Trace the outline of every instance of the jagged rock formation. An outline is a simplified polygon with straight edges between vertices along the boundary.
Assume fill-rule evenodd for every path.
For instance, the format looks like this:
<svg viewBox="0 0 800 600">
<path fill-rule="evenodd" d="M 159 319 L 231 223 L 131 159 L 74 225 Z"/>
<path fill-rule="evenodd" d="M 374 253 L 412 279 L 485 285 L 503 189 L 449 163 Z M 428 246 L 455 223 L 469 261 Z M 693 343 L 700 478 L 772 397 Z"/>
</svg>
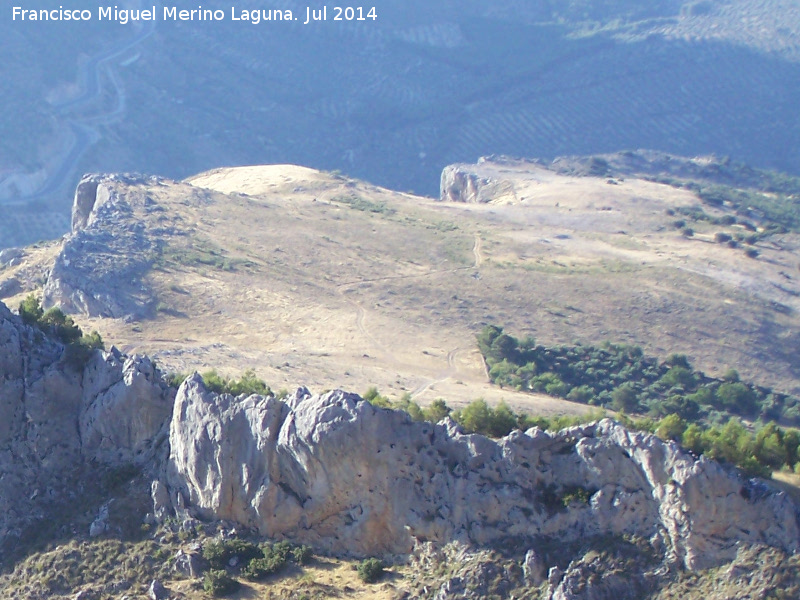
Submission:
<svg viewBox="0 0 800 600">
<path fill-rule="evenodd" d="M 150 212 L 158 208 L 141 185 L 156 184 L 158 179 L 124 175 L 94 175 L 85 176 L 76 189 L 72 212 L 72 232 L 67 236 L 50 272 L 43 290 L 43 307 L 60 306 L 64 312 L 118 318 L 140 318 L 148 314 L 154 301 L 143 279 L 158 253 L 160 247 L 158 235 L 147 231 L 143 223 L 133 217 L 139 212 Z"/>
<path fill-rule="evenodd" d="M 96 461 L 112 466 L 133 463 L 143 464 L 152 459 L 152 449 L 171 413 L 174 392 L 162 383 L 149 359 L 141 357 L 125 357 L 114 351 L 107 353 L 96 352 L 85 366 L 75 366 L 65 359 L 65 346 L 44 336 L 41 331 L 25 325 L 0 303 L 0 466 L 0 550 L 24 533 L 28 526 L 47 517 L 62 504 L 76 496 L 88 465 Z"/>
<path fill-rule="evenodd" d="M 458 164 L 445 167 L 442 172 L 440 186 L 440 201 L 471 203 L 508 203 L 516 200 L 513 184 L 508 181 L 500 181 L 496 180 L 488 174 L 483 172 L 480 167 L 483 161 L 475 165 L 468 165 Z"/>
<path fill-rule="evenodd" d="M 479 193 L 481 182 L 476 174 L 467 172 L 459 166 L 455 165 L 451 165 L 444 168 L 441 175 L 440 192 L 440 200 L 444 201 L 472 203 L 479 202 Z"/>
<path fill-rule="evenodd" d="M 734 558 L 739 543 L 763 543 L 790 551 L 800 549 L 796 508 L 787 496 L 759 483 L 745 481 L 710 460 L 689 456 L 676 445 L 642 433 L 632 433 L 610 419 L 550 434 L 535 428 L 494 441 L 479 435 L 464 435 L 451 420 L 436 425 L 414 422 L 404 413 L 376 408 L 352 394 L 336 391 L 319 396 L 301 389 L 284 402 L 268 397 L 235 398 L 208 392 L 197 375 L 180 386 L 170 428 L 170 454 L 166 477 L 175 506 L 199 517 L 231 520 L 256 529 L 266 536 L 283 536 L 332 551 L 364 555 L 407 553 L 418 540 L 444 543 L 455 539 L 474 546 L 495 545 L 510 539 L 558 539 L 568 541 L 606 534 L 645 537 L 668 562 L 699 570 Z"/>
</svg>

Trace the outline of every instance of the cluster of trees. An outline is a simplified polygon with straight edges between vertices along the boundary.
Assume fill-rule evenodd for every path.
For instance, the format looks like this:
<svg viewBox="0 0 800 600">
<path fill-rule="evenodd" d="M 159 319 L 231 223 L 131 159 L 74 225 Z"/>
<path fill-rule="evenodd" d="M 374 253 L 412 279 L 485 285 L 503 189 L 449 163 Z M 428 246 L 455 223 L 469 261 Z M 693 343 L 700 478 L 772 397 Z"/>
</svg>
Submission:
<svg viewBox="0 0 800 600">
<path fill-rule="evenodd" d="M 513 411 L 503 400 L 495 407 L 491 407 L 484 399 L 477 399 L 462 409 L 453 409 L 441 398 L 435 400 L 428 406 L 424 408 L 412 400 L 409 394 L 404 394 L 399 400 L 393 401 L 379 393 L 376 387 L 372 387 L 361 397 L 377 407 L 405 411 L 416 421 L 425 421 L 437 423 L 448 415 L 468 433 L 477 433 L 495 438 L 503 437 L 515 429 L 524 430 L 537 426 L 544 430 L 556 431 L 575 425 L 598 420 L 606 416 L 605 412 L 599 409 L 593 410 L 579 416 L 536 417 Z"/>
<path fill-rule="evenodd" d="M 259 544 L 239 538 L 234 538 L 212 542 L 203 546 L 203 556 L 210 567 L 204 576 L 204 590 L 215 597 L 225 596 L 237 591 L 240 586 L 234 576 L 239 575 L 252 581 L 258 581 L 281 571 L 290 563 L 305 565 L 313 558 L 313 552 L 309 546 L 295 546 L 285 541 L 272 544 L 267 543 Z"/>
<path fill-rule="evenodd" d="M 655 419 L 674 414 L 688 421 L 706 420 L 720 423 L 733 416 L 800 424 L 800 401 L 795 397 L 741 381 L 737 372 L 731 368 L 722 378 L 712 378 L 694 369 L 685 355 L 672 355 L 662 362 L 644 355 L 640 346 L 607 344 L 598 347 L 585 345 L 548 347 L 537 345 L 532 337 L 519 340 L 503 332 L 502 328 L 487 325 L 477 337 L 479 346 L 488 367 L 491 380 L 498 385 L 512 387 L 521 391 L 534 391 L 574 401 L 631 413 L 646 413 Z"/>
<path fill-rule="evenodd" d="M 76 325 L 71 317 L 67 315 L 57 306 L 44 311 L 39 298 L 31 294 L 20 303 L 18 311 L 20 316 L 25 324 L 36 327 L 47 335 L 55 338 L 65 345 L 65 360 L 77 368 L 84 366 L 93 351 L 97 349 L 104 349 L 104 343 L 99 333 L 95 331 L 87 335 Z"/>
<path fill-rule="evenodd" d="M 255 371 L 251 369 L 246 370 L 238 379 L 223 376 L 213 369 L 200 374 L 207 389 L 219 394 L 227 393 L 234 396 L 255 394 L 267 396 L 274 395 L 272 389 L 264 381 L 257 377 Z M 188 376 L 184 373 L 172 373 L 166 376 L 167 383 L 173 387 L 179 387 Z M 280 390 L 277 395 L 279 399 L 289 394 L 286 390 Z"/>
<path fill-rule="evenodd" d="M 676 414 L 671 414 L 656 422 L 649 420 L 628 423 L 631 427 L 646 430 L 654 433 L 663 439 L 671 439 L 698 455 L 703 454 L 710 458 L 738 466 L 747 474 L 769 478 L 773 470 L 786 469 L 800 471 L 800 457 L 797 450 L 800 445 L 800 434 L 797 430 L 780 428 L 774 423 L 763 424 L 754 431 L 749 430 L 737 419 L 731 419 L 724 425 L 707 427 L 697 423 L 689 423 Z"/>
<path fill-rule="evenodd" d="M 734 210 L 740 219 L 727 214 L 720 219 L 708 215 L 698 206 L 681 208 L 681 212 L 696 221 L 707 221 L 715 224 L 730 225 L 737 223 L 753 233 L 757 229 L 746 219 L 757 218 L 764 226 L 764 231 L 760 232 L 758 238 L 775 233 L 784 233 L 788 230 L 796 231 L 800 230 L 800 211 L 797 206 L 796 199 L 800 189 L 800 179 L 773 172 L 762 172 L 757 182 L 751 178 L 750 185 L 757 184 L 760 188 L 750 187 L 747 182 L 741 187 L 719 183 L 711 183 L 660 176 L 649 178 L 655 181 L 694 192 L 703 204 L 713 207 L 726 207 Z"/>
</svg>

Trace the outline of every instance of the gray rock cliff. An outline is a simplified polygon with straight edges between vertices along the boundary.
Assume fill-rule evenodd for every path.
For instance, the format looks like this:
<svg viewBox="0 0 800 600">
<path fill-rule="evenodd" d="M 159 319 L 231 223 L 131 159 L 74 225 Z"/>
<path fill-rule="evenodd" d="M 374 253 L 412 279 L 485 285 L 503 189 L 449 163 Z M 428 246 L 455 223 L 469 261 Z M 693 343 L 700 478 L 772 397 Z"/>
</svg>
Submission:
<svg viewBox="0 0 800 600">
<path fill-rule="evenodd" d="M 603 566 L 590 557 L 562 569 L 548 563 L 542 541 L 577 544 L 604 536 L 642 540 L 667 565 L 697 570 L 731 561 L 743 547 L 770 546 L 792 553 L 800 549 L 797 507 L 787 495 L 758 480 L 748 480 L 712 461 L 691 456 L 677 446 L 647 434 L 630 432 L 611 419 L 550 434 L 535 428 L 496 440 L 465 434 L 448 418 L 436 425 L 413 421 L 406 413 L 373 407 L 358 396 L 338 390 L 317 396 L 302 388 L 284 400 L 256 395 L 236 397 L 207 391 L 198 375 L 189 376 L 175 395 L 147 357 L 127 357 L 114 350 L 95 353 L 79 368 L 65 360 L 65 348 L 0 306 L 0 554 L 33 527 L 79 497 L 79 490 L 98 464 L 115 467 L 134 464 L 155 475 L 151 488 L 156 518 L 178 515 L 233 522 L 274 538 L 288 538 L 332 553 L 364 556 L 408 554 L 421 544 L 444 545 L 455 542 L 467 548 L 499 548 L 512 543 L 526 554 L 518 576 L 534 585 L 547 581 L 553 597 L 580 598 L 579 583 Z M 496 573 L 482 568 L 453 577 L 441 591 L 443 597 L 458 597 L 469 576 L 494 582 Z M 600 597 L 617 596 L 625 581 L 604 576 L 594 589 Z M 101 508 L 94 530 L 102 533 L 106 527 Z M 637 580 L 644 590 L 655 574 Z"/>
<path fill-rule="evenodd" d="M 42 303 L 45 308 L 58 306 L 68 313 L 119 318 L 130 316 L 137 318 L 147 315 L 154 298 L 143 280 L 159 250 L 158 236 L 149 234 L 142 220 L 136 217 L 137 213 L 155 210 L 155 205 L 141 186 L 153 183 L 153 178 L 124 175 L 95 175 L 86 175 L 76 189 L 72 212 L 72 230 L 65 239 L 44 286 Z"/>
<path fill-rule="evenodd" d="M 117 352 L 95 352 L 85 366 L 76 367 L 65 360 L 65 347 L 36 329 L 26 325 L 4 305 L 0 305 L 0 551 L 36 522 L 49 517 L 61 505 L 75 496 L 87 469 L 97 463 L 114 466 L 132 463 L 145 464 L 152 461 L 154 445 L 166 436 L 166 425 L 171 414 L 174 393 L 163 383 L 149 360 L 142 357 L 124 357 Z"/>
<path fill-rule="evenodd" d="M 200 517 L 233 520 L 269 536 L 286 537 L 325 549 L 363 555 L 408 553 L 417 541 L 444 543 L 455 540 L 479 546 L 497 544 L 509 539 L 556 538 L 569 541 L 602 534 L 639 536 L 650 540 L 668 562 L 697 570 L 733 559 L 739 543 L 762 543 L 792 551 L 799 549 L 796 505 L 784 494 L 738 477 L 714 462 L 690 456 L 675 445 L 646 434 L 633 433 L 611 420 L 550 434 L 536 428 L 494 441 L 479 435 L 464 435 L 451 420 L 436 425 L 414 422 L 404 413 L 376 408 L 355 395 L 337 391 L 315 396 L 302 388 L 284 402 L 268 397 L 235 398 L 206 391 L 199 376 L 192 376 L 179 389 L 170 426 L 170 453 L 166 476 L 174 504 Z M 578 488 L 590 496 L 588 501 L 575 500 L 564 507 L 564 496 Z"/>
<path fill-rule="evenodd" d="M 513 184 L 509 181 L 497 179 L 494 170 L 485 168 L 486 159 L 481 159 L 476 165 L 459 164 L 449 165 L 443 169 L 440 182 L 440 201 L 447 202 L 472 203 L 508 203 L 517 201 Z"/>
</svg>

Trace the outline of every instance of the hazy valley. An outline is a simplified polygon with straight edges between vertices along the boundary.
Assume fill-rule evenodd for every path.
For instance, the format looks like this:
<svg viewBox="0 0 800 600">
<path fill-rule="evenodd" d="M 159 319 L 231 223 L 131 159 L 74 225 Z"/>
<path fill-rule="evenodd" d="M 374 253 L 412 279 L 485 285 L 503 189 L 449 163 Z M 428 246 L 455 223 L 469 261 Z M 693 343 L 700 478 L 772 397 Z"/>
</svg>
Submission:
<svg viewBox="0 0 800 600">
<path fill-rule="evenodd" d="M 6 110 L 0 122 L 0 197 L 6 217 L 0 225 L 0 246 L 15 246 L 55 237 L 69 230 L 69 197 L 81 173 L 92 171 L 136 171 L 178 178 L 221 165 L 292 163 L 342 172 L 394 189 L 434 195 L 442 167 L 491 154 L 545 157 L 650 148 L 691 156 L 713 152 L 758 166 L 798 173 L 791 149 L 796 145 L 797 34 L 800 21 L 792 4 L 781 0 L 714 2 L 591 2 L 411 3 L 385 0 L 376 4 L 379 20 L 356 24 L 326 22 L 319 25 L 152 22 L 113 26 L 96 22 L 73 24 L 0 22 L 6 48 L 18 59 L 3 65 Z M 282 7 L 304 12 L 299 4 L 285 1 Z M 241 8 L 260 8 L 257 2 L 242 2 Z M 207 8 L 229 7 L 209 1 Z"/>
</svg>

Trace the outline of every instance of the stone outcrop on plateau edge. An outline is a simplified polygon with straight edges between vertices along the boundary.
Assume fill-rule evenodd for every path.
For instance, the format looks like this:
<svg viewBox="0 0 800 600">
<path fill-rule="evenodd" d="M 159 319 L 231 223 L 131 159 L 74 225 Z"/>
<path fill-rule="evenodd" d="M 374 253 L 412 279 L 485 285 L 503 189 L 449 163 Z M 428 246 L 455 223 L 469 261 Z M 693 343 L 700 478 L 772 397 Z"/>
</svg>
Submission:
<svg viewBox="0 0 800 600">
<path fill-rule="evenodd" d="M 117 318 L 140 318 L 150 312 L 155 302 L 143 278 L 161 248 L 161 240 L 157 231 L 148 231 L 140 216 L 159 209 L 146 191 L 146 186 L 159 183 L 159 178 L 115 174 L 111 175 L 88 174 L 84 176 L 76 189 L 72 211 L 72 230 L 66 237 L 44 285 L 42 303 L 45 308 L 59 305 L 66 313 Z"/>
<path fill-rule="evenodd" d="M 366 555 L 407 553 L 419 540 L 440 543 L 456 540 L 475 545 L 494 545 L 508 540 L 552 538 L 575 540 L 597 535 L 630 535 L 648 538 L 668 562 L 696 570 L 733 559 L 739 543 L 761 543 L 792 551 L 799 549 L 797 508 L 785 493 L 774 491 L 762 482 L 745 480 L 715 462 L 693 456 L 649 434 L 631 432 L 610 419 L 552 434 L 536 428 L 497 440 L 463 433 L 448 419 L 436 425 L 413 421 L 406 413 L 373 407 L 356 395 L 338 391 L 315 396 L 302 388 L 284 401 L 255 395 L 245 398 L 211 393 L 196 375 L 187 379 L 178 391 L 169 432 L 170 453 L 165 477 L 174 507 L 197 517 L 230 520 L 258 530 L 262 535 L 285 537 L 331 551 Z M 564 498 L 578 490 L 574 501 L 565 503 Z"/>
<path fill-rule="evenodd" d="M 129 464 L 145 465 L 153 461 L 153 448 L 160 438 L 164 439 L 175 392 L 164 384 L 151 361 L 145 357 L 126 357 L 115 351 L 94 353 L 85 365 L 75 366 L 67 360 L 64 346 L 46 336 L 37 328 L 26 325 L 0 302 L 0 551 L 25 534 L 27 529 L 78 497 L 82 480 L 98 461 L 111 466 Z"/>
<path fill-rule="evenodd" d="M 512 180 L 505 178 L 499 177 L 495 161 L 502 161 L 502 158 L 481 158 L 475 165 L 461 164 L 448 165 L 443 169 L 440 180 L 440 195 L 439 200 L 444 202 L 505 204 L 518 202 Z"/>
</svg>

